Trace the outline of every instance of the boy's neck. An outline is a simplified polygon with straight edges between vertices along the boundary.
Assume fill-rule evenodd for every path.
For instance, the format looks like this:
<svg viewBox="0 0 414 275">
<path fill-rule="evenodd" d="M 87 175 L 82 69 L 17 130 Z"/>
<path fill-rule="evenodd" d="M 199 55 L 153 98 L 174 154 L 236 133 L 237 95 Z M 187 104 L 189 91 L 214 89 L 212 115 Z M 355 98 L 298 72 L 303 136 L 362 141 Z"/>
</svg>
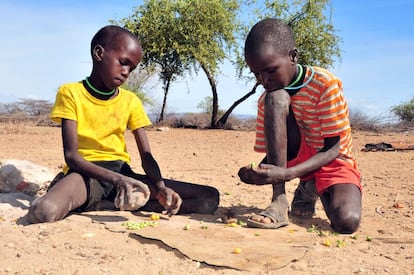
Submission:
<svg viewBox="0 0 414 275">
<path fill-rule="evenodd" d="M 297 64 L 297 68 L 295 76 L 291 83 L 286 87 L 284 89 L 291 95 L 293 95 L 297 93 L 302 87 L 303 82 L 306 75 L 306 67 L 301 65 L 302 64 Z"/>
<path fill-rule="evenodd" d="M 84 81 L 83 79 L 83 84 L 86 90 L 93 96 L 97 98 L 102 100 L 106 100 L 110 99 L 116 95 L 117 95 L 119 89 L 115 88 L 109 91 L 102 91 L 93 86 L 91 82 L 89 77 L 86 77 Z"/>
</svg>

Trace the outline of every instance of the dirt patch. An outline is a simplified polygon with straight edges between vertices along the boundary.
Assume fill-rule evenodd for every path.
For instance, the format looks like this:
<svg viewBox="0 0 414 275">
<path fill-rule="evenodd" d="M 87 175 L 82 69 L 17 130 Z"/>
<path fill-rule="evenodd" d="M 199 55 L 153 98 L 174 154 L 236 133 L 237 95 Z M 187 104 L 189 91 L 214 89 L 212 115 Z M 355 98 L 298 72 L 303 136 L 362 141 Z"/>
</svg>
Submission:
<svg viewBox="0 0 414 275">
<path fill-rule="evenodd" d="M 328 221 L 322 207 L 318 201 L 316 216 L 307 222 L 295 221 L 284 230 L 294 229 L 307 234 L 310 241 L 310 247 L 302 258 L 276 270 L 264 265 L 261 273 L 348 274 L 352 273 L 371 274 L 412 274 L 414 270 L 414 191 L 413 178 L 414 150 L 365 152 L 361 151 L 365 144 L 385 142 L 401 148 L 414 145 L 414 134 L 410 132 L 375 134 L 357 131 L 354 135 L 354 148 L 363 178 L 363 219 L 359 230 L 353 236 L 330 234 Z M 0 266 L 0 273 L 19 274 L 209 274 L 241 274 L 237 270 L 212 266 L 189 258 L 159 241 L 146 239 L 134 234 L 109 230 L 101 223 L 93 222 L 89 219 L 74 220 L 70 218 L 57 223 L 25 226 L 19 224 L 19 220 L 4 213 L 14 211 L 20 215 L 26 211 L 28 203 L 23 197 L 16 200 L 16 204 L 0 213 L 0 228 L 2 235 L 0 250 L 3 259 Z M 237 177 L 238 167 L 261 160 L 263 155 L 253 152 L 254 132 L 237 131 L 181 129 L 171 129 L 167 131 L 148 130 L 148 134 L 154 155 L 159 162 L 164 177 L 214 186 L 219 189 L 221 196 L 220 208 L 212 219 L 218 218 L 222 210 L 230 207 L 240 214 L 245 215 L 266 207 L 270 201 L 271 186 L 256 187 L 242 184 Z M 0 159 L 25 159 L 58 172 L 63 162 L 59 128 L 0 124 Z M 132 156 L 132 168 L 141 172 L 139 156 L 131 134 L 127 134 L 128 148 Z M 291 201 L 297 181 L 293 180 L 287 184 L 288 197 Z"/>
</svg>

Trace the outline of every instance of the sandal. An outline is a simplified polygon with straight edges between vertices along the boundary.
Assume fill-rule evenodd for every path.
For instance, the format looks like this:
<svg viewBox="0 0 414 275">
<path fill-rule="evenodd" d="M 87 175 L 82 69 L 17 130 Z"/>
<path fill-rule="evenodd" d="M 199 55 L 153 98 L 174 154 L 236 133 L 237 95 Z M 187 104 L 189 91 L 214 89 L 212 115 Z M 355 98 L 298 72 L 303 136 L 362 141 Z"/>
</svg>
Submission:
<svg viewBox="0 0 414 275">
<path fill-rule="evenodd" d="M 314 180 L 310 180 L 308 181 L 300 181 L 298 186 L 294 193 L 294 197 L 292 201 L 290 215 L 300 218 L 307 219 L 311 218 L 315 213 L 315 205 L 318 198 L 317 194 Z"/>
<path fill-rule="evenodd" d="M 285 226 L 287 226 L 289 223 L 287 216 L 280 215 L 280 212 L 277 211 L 276 207 L 271 205 L 263 211 L 258 214 L 257 215 L 269 218 L 272 221 L 269 223 L 265 223 L 258 221 L 254 220 L 251 216 L 247 221 L 247 226 L 252 228 L 271 229 L 276 229 Z"/>
</svg>

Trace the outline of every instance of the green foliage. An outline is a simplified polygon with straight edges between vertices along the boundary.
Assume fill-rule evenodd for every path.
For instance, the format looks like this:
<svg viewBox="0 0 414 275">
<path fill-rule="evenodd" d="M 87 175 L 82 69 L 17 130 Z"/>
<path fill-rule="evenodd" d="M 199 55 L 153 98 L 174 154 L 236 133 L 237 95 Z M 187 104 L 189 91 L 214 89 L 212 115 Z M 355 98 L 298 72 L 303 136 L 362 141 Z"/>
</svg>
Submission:
<svg viewBox="0 0 414 275">
<path fill-rule="evenodd" d="M 414 96 L 410 101 L 406 102 L 404 102 L 398 105 L 391 108 L 391 112 L 395 114 L 400 120 L 406 122 L 410 122 L 414 121 Z"/>
<path fill-rule="evenodd" d="M 256 11 L 258 19 L 250 23 L 251 26 L 261 19 L 270 17 L 279 18 L 289 25 L 294 35 L 296 44 L 299 51 L 299 63 L 307 65 L 313 65 L 328 68 L 333 66 L 335 62 L 341 60 L 341 55 L 340 44 L 342 41 L 333 25 L 331 15 L 333 9 L 329 0 L 295 0 L 291 1 L 283 0 L 266 0 L 263 7 L 259 7 Z M 239 77 L 247 77 L 243 75 L 246 68 L 243 55 L 239 52 L 236 58 L 237 70 Z M 251 28 L 244 28 L 244 38 L 250 29 Z M 255 79 L 251 76 L 246 79 Z"/>
<path fill-rule="evenodd" d="M 173 81 L 177 77 L 191 69 L 196 69 L 204 65 L 213 76 L 217 73 L 219 63 L 229 56 L 227 51 L 237 42 L 234 35 L 236 26 L 236 11 L 238 7 L 238 0 L 195 0 L 191 1 L 177 0 L 146 0 L 143 5 L 137 8 L 130 17 L 121 20 L 120 23 L 133 32 L 140 38 L 144 52 L 143 61 L 144 65 L 153 64 L 161 65 L 161 74 L 164 79 Z"/>
<path fill-rule="evenodd" d="M 225 59 L 230 57 L 230 49 L 236 45 L 235 32 L 238 26 L 236 12 L 238 8 L 238 0 L 232 0 L 146 0 L 143 5 L 137 8 L 131 16 L 120 21 L 120 23 L 137 35 L 141 41 L 144 52 L 143 65 L 155 65 L 160 68 L 160 76 L 164 85 L 164 102 L 161 113 L 163 114 L 170 84 L 186 73 L 197 72 L 201 67 L 206 75 L 213 92 L 213 115 L 217 114 L 218 102 L 215 78 L 219 71 L 219 65 Z M 162 114 L 160 120 L 164 119 Z"/>
<path fill-rule="evenodd" d="M 285 21 L 291 28 L 295 37 L 296 44 L 300 52 L 299 63 L 325 67 L 330 67 L 334 64 L 335 60 L 340 59 L 341 55 L 339 44 L 341 41 L 340 37 L 337 35 L 331 20 L 332 7 L 329 8 L 330 0 L 302 0 L 288 1 L 284 0 L 278 1 L 272 1 L 266 0 L 266 11 L 263 17 L 277 17 Z M 328 13 L 329 17 L 325 14 Z"/>
<path fill-rule="evenodd" d="M 235 31 L 238 25 L 236 14 L 239 6 L 238 1 L 234 0 L 200 0 L 186 1 L 177 1 L 177 8 L 181 21 L 181 29 L 179 30 L 183 35 L 184 44 L 182 46 L 188 54 L 188 58 L 202 66 L 208 70 L 209 74 L 214 76 L 218 71 L 218 66 L 224 59 L 229 58 L 230 49 L 236 45 Z"/>
<path fill-rule="evenodd" d="M 165 87 L 179 76 L 183 75 L 189 68 L 189 64 L 181 53 L 181 32 L 179 31 L 180 21 L 177 14 L 175 1 L 165 0 L 146 0 L 142 6 L 138 7 L 132 15 L 128 18 L 121 20 L 122 24 L 136 35 L 140 40 L 144 51 L 142 63 L 147 66 L 152 65 L 160 68 L 160 76 L 163 81 Z"/>
</svg>

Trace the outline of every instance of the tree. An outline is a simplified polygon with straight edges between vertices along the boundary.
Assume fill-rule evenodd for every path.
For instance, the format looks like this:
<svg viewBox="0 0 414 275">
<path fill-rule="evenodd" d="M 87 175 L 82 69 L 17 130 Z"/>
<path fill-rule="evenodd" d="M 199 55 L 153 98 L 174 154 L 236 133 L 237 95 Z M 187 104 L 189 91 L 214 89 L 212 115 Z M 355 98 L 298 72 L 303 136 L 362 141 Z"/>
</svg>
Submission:
<svg viewBox="0 0 414 275">
<path fill-rule="evenodd" d="M 332 67 L 335 61 L 341 59 L 341 52 L 339 46 L 341 39 L 337 34 L 332 23 L 331 16 L 332 7 L 330 6 L 328 19 L 325 13 L 330 1 L 326 0 L 286 1 L 287 0 L 273 1 L 266 0 L 263 8 L 257 11 L 259 18 L 274 17 L 279 18 L 288 24 L 292 30 L 299 52 L 299 62 L 302 64 L 307 64 L 325 67 Z M 231 105 L 229 109 L 217 122 L 217 127 L 223 127 L 227 120 L 228 116 L 234 108 L 256 92 L 259 83 L 255 83 L 251 91 Z M 239 54 L 236 61 L 239 78 L 243 78 L 243 74 L 245 67 L 244 57 Z"/>
<path fill-rule="evenodd" d="M 237 0 L 196 0 L 192 1 L 181 1 L 180 10 L 184 32 L 188 34 L 186 38 L 187 44 L 187 48 L 190 58 L 197 62 L 207 78 L 212 92 L 212 109 L 210 126 L 215 128 L 219 111 L 217 84 L 216 77 L 220 73 L 219 66 L 226 59 L 231 59 L 231 50 L 235 48 L 237 44 L 236 33 L 240 26 L 237 14 L 240 4 Z"/>
<path fill-rule="evenodd" d="M 137 8 L 130 17 L 120 20 L 121 24 L 134 33 L 140 40 L 144 51 L 142 63 L 146 66 L 155 66 L 159 71 L 159 75 L 163 84 L 164 96 L 161 111 L 158 122 L 163 121 L 169 90 L 172 82 L 189 70 L 191 64 L 185 57 L 185 53 L 180 55 L 182 34 L 179 30 L 181 26 L 181 21 L 177 13 L 177 8 L 176 1 L 164 0 L 146 0 L 143 5 Z"/>
<path fill-rule="evenodd" d="M 391 112 L 395 114 L 400 120 L 406 122 L 410 122 L 414 121 L 414 96 L 410 101 L 406 102 L 403 102 L 400 104 L 391 108 Z"/>
<path fill-rule="evenodd" d="M 201 68 L 207 78 L 212 90 L 212 112 L 211 125 L 214 126 L 217 119 L 218 105 L 217 83 L 216 78 L 219 72 L 219 66 L 226 58 L 230 58 L 230 51 L 236 44 L 235 33 L 239 25 L 236 14 L 239 4 L 237 0 L 194 0 L 190 1 L 178 0 L 146 0 L 143 6 L 139 7 L 130 17 L 120 21 L 125 27 L 132 31 L 140 38 L 144 51 L 143 64 L 157 64 L 160 68 L 160 76 L 164 85 L 164 101 L 160 119 L 162 121 L 169 88 L 173 81 L 186 73 L 197 72 Z"/>
</svg>

